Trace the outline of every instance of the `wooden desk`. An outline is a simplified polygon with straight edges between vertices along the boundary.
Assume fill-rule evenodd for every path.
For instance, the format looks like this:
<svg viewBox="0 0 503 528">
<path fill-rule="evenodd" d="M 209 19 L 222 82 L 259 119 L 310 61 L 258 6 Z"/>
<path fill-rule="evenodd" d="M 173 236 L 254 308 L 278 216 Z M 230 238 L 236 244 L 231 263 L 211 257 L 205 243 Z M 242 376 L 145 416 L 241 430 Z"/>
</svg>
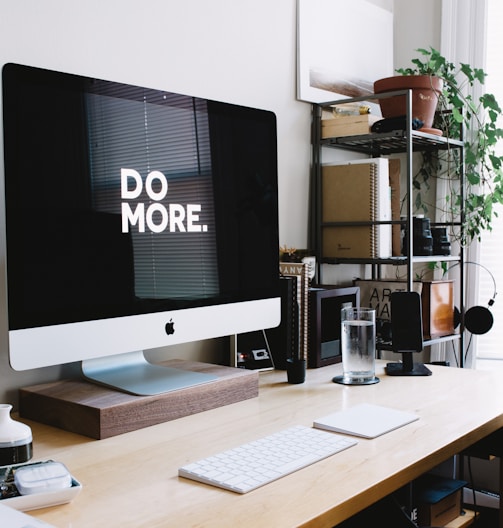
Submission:
<svg viewBox="0 0 503 528">
<path fill-rule="evenodd" d="M 85 488 L 73 503 L 31 512 L 35 516 L 59 528 L 194 527 L 283 527 L 302 526 L 331 527 L 402 486 L 456 453 L 503 426 L 503 384 L 496 373 L 432 366 L 433 376 L 417 378 L 384 376 L 384 362 L 378 362 L 377 372 L 382 382 L 369 386 L 344 386 L 331 383 L 332 376 L 341 373 L 341 364 L 308 371 L 306 384 L 288 385 L 284 371 L 262 372 L 259 397 L 152 427 L 99 441 L 31 422 L 33 430 L 35 459 L 52 458 L 65 463 Z M 245 495 L 240 495 L 180 478 L 177 474 L 178 466 L 296 424 L 312 425 L 313 419 L 365 401 L 419 413 L 420 420 L 373 440 L 360 439 L 358 445 L 327 459 Z"/>
</svg>

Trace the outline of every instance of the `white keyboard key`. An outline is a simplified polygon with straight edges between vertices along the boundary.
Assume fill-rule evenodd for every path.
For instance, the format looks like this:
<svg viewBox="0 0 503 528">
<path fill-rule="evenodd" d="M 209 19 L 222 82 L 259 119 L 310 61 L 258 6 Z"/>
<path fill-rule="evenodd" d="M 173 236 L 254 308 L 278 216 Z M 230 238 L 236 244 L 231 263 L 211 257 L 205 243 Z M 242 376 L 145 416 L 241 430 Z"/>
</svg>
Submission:
<svg viewBox="0 0 503 528">
<path fill-rule="evenodd" d="M 239 493 L 246 493 L 250 491 L 352 446 L 358 443 L 355 439 L 311 427 L 296 426 L 257 440 L 217 454 L 179 468 L 179 476 L 219 487 Z"/>
</svg>

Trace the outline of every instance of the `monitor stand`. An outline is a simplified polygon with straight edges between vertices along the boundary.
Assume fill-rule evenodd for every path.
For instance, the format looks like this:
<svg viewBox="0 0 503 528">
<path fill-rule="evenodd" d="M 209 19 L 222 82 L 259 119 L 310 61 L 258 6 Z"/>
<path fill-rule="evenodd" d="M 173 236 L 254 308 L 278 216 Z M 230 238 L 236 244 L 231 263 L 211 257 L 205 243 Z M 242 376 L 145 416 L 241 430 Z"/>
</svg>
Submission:
<svg viewBox="0 0 503 528">
<path fill-rule="evenodd" d="M 391 376 L 428 376 L 433 373 L 423 364 L 419 363 L 413 363 L 413 352 L 402 352 L 402 363 L 388 363 L 386 366 L 386 373 Z"/>
<path fill-rule="evenodd" d="M 92 438 L 102 439 L 162 423 L 249 399 L 259 397 L 259 371 L 178 359 L 168 359 L 161 364 L 178 375 L 180 370 L 210 375 L 215 381 L 192 386 L 160 394 L 145 396 L 134 395 L 83 379 L 70 378 L 21 388 L 19 395 L 19 412 L 21 417 L 43 423 Z"/>
<path fill-rule="evenodd" d="M 148 396 L 166 393 L 176 390 L 212 382 L 218 380 L 217 376 L 207 373 L 183 370 L 156 364 L 148 362 L 142 351 L 138 351 L 82 361 L 81 366 L 83 376 L 90 381 L 128 393 L 141 396 Z"/>
</svg>

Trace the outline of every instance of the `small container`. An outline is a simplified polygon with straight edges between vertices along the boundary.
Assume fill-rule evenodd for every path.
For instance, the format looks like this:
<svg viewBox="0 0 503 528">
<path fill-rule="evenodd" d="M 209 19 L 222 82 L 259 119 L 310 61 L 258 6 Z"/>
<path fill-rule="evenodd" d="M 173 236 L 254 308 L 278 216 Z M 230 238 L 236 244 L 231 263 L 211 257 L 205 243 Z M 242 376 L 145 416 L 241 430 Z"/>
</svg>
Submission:
<svg viewBox="0 0 503 528">
<path fill-rule="evenodd" d="M 302 359 L 291 359 L 287 359 L 287 379 L 288 383 L 293 384 L 301 384 L 305 382 L 306 372 L 306 360 Z"/>
<path fill-rule="evenodd" d="M 32 433 L 31 428 L 27 425 L 12 419 L 10 415 L 12 408 L 11 404 L 0 404 L 0 466 L 23 463 L 29 461 L 33 456 Z"/>
<path fill-rule="evenodd" d="M 29 495 L 37 493 L 57 491 L 72 487 L 72 478 L 68 470 L 64 464 L 50 461 L 38 464 L 32 464 L 18 468 L 14 475 L 16 487 L 21 495 Z"/>
</svg>

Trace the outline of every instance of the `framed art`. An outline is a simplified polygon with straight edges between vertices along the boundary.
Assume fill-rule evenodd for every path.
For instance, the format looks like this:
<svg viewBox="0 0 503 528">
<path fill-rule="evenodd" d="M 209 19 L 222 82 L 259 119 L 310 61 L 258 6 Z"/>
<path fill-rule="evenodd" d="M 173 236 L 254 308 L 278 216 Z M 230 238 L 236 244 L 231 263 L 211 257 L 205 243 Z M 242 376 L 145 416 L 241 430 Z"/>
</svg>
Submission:
<svg viewBox="0 0 503 528">
<path fill-rule="evenodd" d="M 298 43 L 297 47 L 298 63 L 298 99 L 310 102 L 319 102 L 337 100 L 342 96 L 351 97 L 365 96 L 373 93 L 373 81 L 393 75 L 393 16 L 390 11 L 363 0 L 354 0 L 344 3 L 343 9 L 340 3 L 332 0 L 298 0 Z"/>
</svg>

